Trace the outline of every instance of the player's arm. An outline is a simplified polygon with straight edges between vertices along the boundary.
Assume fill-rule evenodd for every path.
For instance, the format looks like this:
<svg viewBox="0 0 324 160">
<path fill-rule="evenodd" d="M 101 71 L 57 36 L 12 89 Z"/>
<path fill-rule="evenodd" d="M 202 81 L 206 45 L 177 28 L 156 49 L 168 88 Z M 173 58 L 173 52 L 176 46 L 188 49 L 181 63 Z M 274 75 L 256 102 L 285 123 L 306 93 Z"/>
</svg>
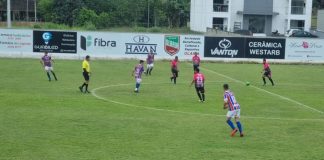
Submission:
<svg viewBox="0 0 324 160">
<path fill-rule="evenodd" d="M 131 71 L 131 76 L 134 76 L 136 70 L 136 66 L 132 72 Z"/>
<path fill-rule="evenodd" d="M 190 85 L 190 87 L 195 83 L 195 79 L 193 79 Z"/>
<path fill-rule="evenodd" d="M 88 74 L 90 73 L 85 69 L 87 68 L 83 68 L 83 72 L 87 73 Z"/>
<path fill-rule="evenodd" d="M 228 101 L 225 95 L 224 100 L 223 109 L 227 109 L 228 107 Z"/>
</svg>

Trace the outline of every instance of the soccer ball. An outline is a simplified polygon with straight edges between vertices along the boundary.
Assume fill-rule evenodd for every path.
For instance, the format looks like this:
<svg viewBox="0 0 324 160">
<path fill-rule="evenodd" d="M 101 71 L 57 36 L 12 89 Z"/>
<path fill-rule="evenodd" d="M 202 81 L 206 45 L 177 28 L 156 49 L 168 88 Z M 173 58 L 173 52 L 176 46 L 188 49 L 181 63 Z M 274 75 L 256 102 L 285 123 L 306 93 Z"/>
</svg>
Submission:
<svg viewBox="0 0 324 160">
<path fill-rule="evenodd" d="M 246 84 L 246 86 L 249 86 L 250 84 L 251 83 L 247 81 Z"/>
</svg>

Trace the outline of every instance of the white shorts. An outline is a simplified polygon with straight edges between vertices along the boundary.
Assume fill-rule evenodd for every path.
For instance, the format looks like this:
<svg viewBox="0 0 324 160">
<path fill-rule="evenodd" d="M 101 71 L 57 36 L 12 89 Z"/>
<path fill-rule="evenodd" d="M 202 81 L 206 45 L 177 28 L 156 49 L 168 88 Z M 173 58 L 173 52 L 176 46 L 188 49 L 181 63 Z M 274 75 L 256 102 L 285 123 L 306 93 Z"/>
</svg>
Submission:
<svg viewBox="0 0 324 160">
<path fill-rule="evenodd" d="M 45 66 L 45 71 L 49 72 L 47 71 L 53 71 L 53 67 Z"/>
<path fill-rule="evenodd" d="M 136 83 L 141 83 L 142 79 L 140 78 L 136 78 Z"/>
<path fill-rule="evenodd" d="M 153 68 L 154 66 L 154 64 L 152 62 L 151 64 L 147 64 L 147 68 Z"/>
<path fill-rule="evenodd" d="M 240 118 L 240 109 L 236 109 L 238 110 L 228 111 L 226 116 L 229 118 L 229 117 L 233 118 L 238 117 L 236 118 Z"/>
</svg>

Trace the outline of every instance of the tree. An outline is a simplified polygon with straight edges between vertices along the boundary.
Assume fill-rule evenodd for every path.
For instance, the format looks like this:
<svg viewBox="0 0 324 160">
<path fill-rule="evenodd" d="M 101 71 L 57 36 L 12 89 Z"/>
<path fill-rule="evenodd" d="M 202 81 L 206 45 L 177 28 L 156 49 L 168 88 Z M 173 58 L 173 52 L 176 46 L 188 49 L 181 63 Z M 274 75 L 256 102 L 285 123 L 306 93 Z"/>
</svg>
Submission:
<svg viewBox="0 0 324 160">
<path fill-rule="evenodd" d="M 39 0 L 37 6 L 38 6 L 38 10 L 40 17 L 40 19 L 42 19 L 46 21 L 47 22 L 49 22 L 53 20 L 53 8 L 54 0 Z"/>
<path fill-rule="evenodd" d="M 77 15 L 75 20 L 75 24 L 81 26 L 83 26 L 87 24 L 88 23 L 90 23 L 95 24 L 98 20 L 98 15 L 92 10 L 84 8 L 82 8 Z"/>
<path fill-rule="evenodd" d="M 83 6 L 83 4 L 82 0 L 55 0 L 53 4 L 53 12 L 52 21 L 56 23 L 70 25 L 68 26 L 73 26 L 76 18 L 78 15 Z"/>
</svg>

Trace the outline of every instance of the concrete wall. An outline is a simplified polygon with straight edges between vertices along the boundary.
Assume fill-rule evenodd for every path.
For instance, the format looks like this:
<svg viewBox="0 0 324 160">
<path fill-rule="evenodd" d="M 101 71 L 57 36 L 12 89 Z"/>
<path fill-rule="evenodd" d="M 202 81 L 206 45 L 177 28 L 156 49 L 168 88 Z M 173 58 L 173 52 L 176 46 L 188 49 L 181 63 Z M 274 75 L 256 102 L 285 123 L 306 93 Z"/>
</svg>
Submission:
<svg viewBox="0 0 324 160">
<path fill-rule="evenodd" d="M 322 10 L 318 10 L 317 21 L 317 30 L 324 31 L 324 9 Z"/>
</svg>

